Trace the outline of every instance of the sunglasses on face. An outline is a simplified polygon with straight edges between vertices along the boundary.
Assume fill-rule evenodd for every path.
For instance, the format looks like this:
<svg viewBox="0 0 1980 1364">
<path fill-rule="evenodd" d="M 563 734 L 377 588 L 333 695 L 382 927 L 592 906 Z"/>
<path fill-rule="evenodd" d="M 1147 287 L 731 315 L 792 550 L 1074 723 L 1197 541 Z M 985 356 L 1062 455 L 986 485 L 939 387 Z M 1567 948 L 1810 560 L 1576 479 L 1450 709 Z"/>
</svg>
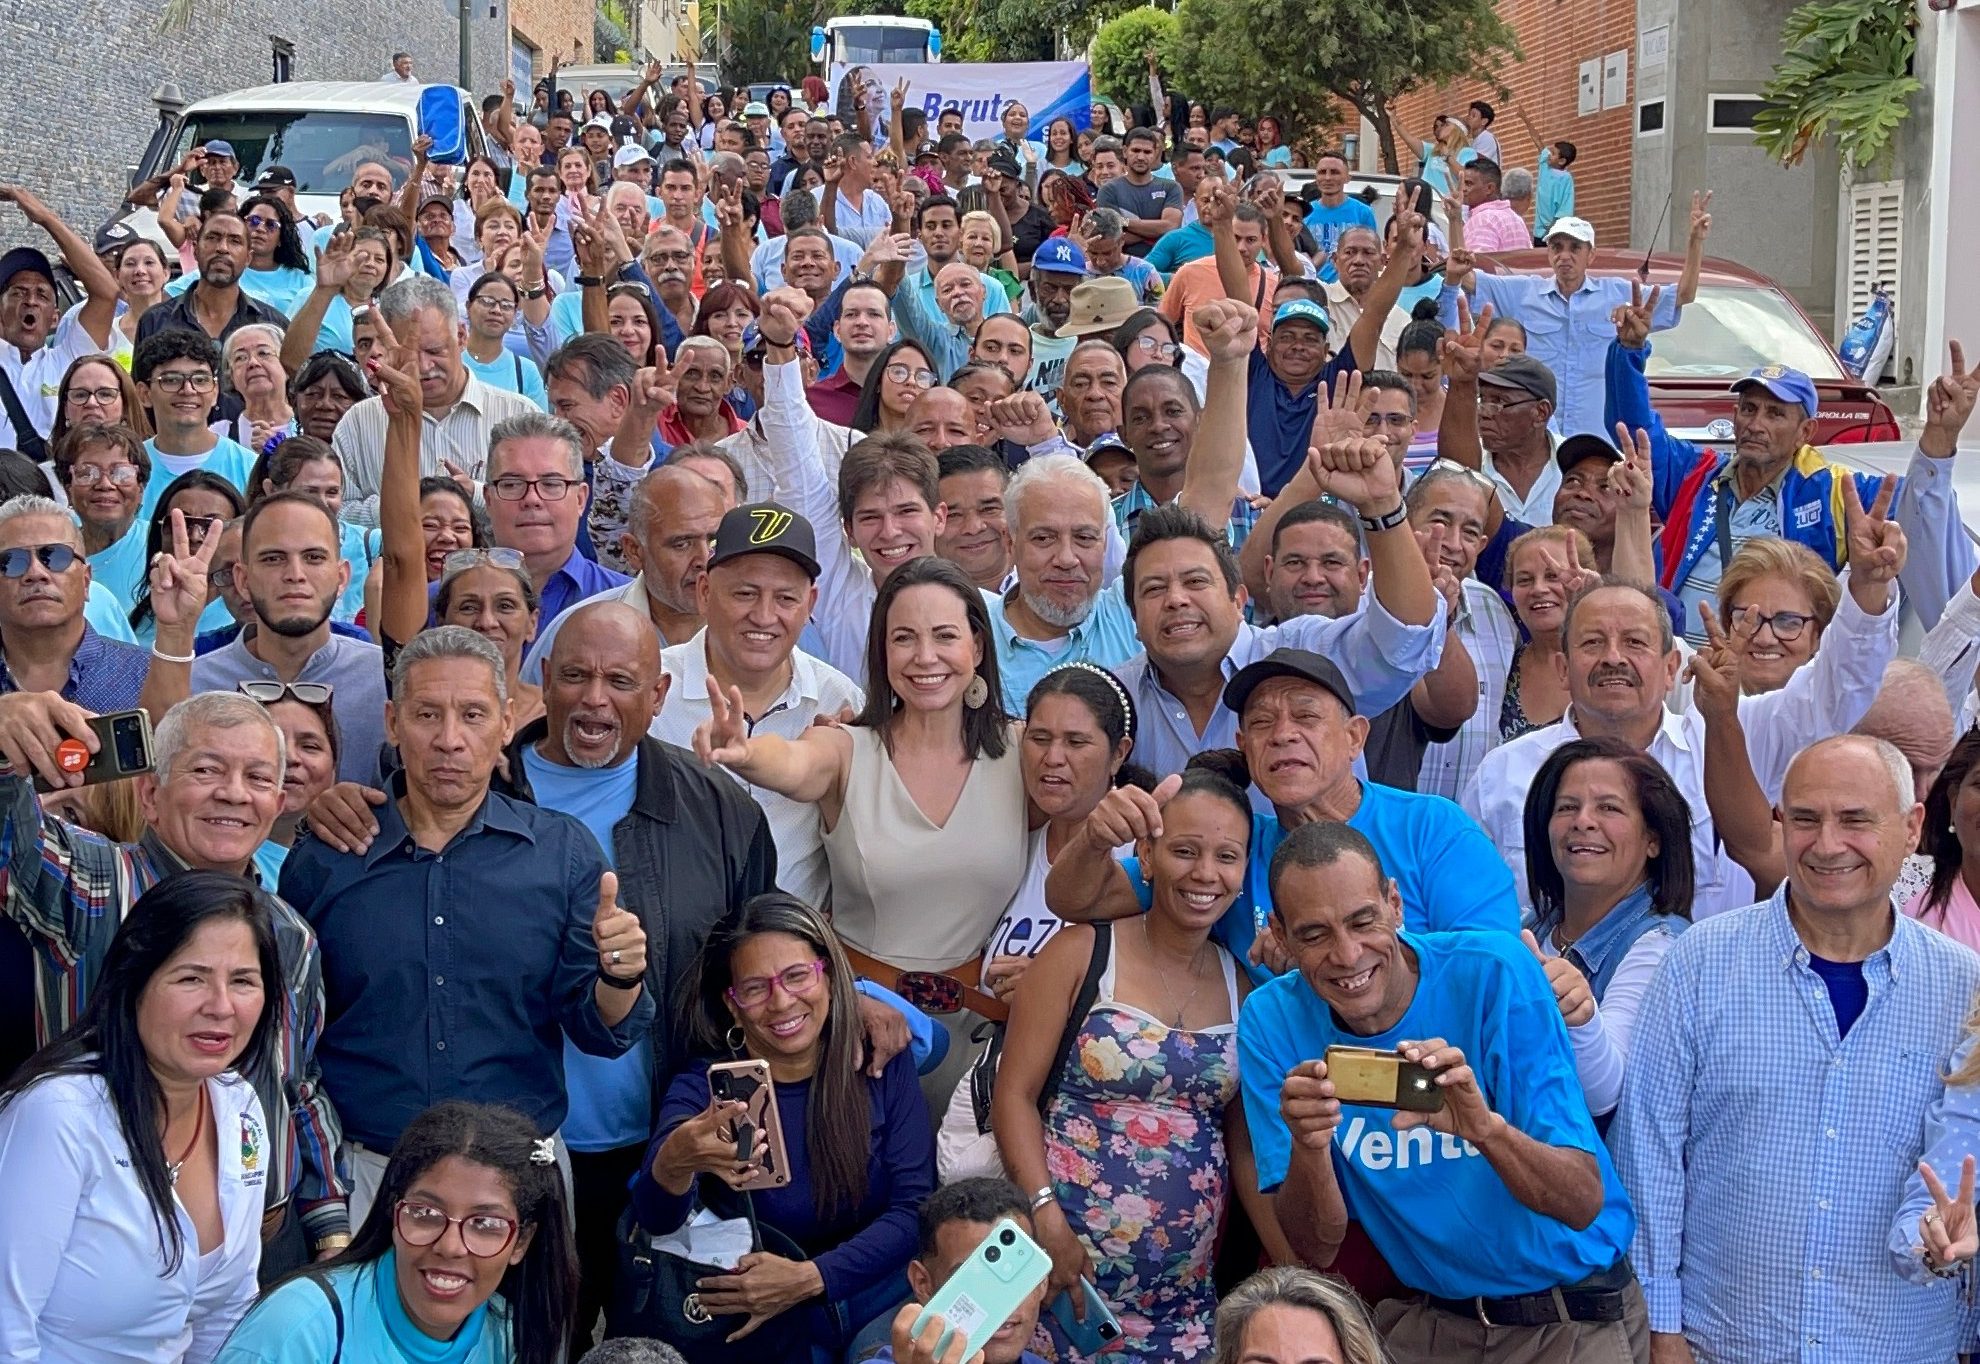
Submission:
<svg viewBox="0 0 1980 1364">
<path fill-rule="evenodd" d="M 237 684 L 240 693 L 264 705 L 270 705 L 289 697 L 307 706 L 322 706 L 330 703 L 334 690 L 333 684 L 301 682 L 283 683 L 278 681 L 248 680 Z"/>
<path fill-rule="evenodd" d="M 277 230 L 281 226 L 278 218 L 260 215 L 251 215 L 243 219 L 244 224 L 251 230 Z"/>
<path fill-rule="evenodd" d="M 72 546 L 57 543 L 11 548 L 0 552 L 0 577 L 16 580 L 23 578 L 28 572 L 35 558 L 51 573 L 59 574 L 65 572 L 78 561 L 80 555 Z"/>
</svg>

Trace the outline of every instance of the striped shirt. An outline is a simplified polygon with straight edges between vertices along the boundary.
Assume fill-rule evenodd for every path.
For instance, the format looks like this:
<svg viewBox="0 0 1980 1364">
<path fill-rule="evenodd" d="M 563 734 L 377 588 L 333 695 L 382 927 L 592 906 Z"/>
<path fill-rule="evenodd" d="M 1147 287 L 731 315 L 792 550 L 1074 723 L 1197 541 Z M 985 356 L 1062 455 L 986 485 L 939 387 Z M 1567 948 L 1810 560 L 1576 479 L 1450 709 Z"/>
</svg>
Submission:
<svg viewBox="0 0 1980 1364">
<path fill-rule="evenodd" d="M 1123 536 L 1131 541 L 1142 512 L 1161 506 L 1138 479 L 1125 492 L 1114 497 L 1111 504 L 1115 521 Z M 1240 494 L 1233 502 L 1226 530 L 1229 544 L 1233 554 L 1240 550 L 1258 518 L 1258 510 L 1247 497 Z M 1165 505 L 1176 505 L 1176 499 Z"/>
<path fill-rule="evenodd" d="M 156 883 L 188 866 L 149 829 L 137 843 L 117 843 L 43 813 L 28 779 L 0 773 L 0 903 L 35 951 L 37 1042 L 43 1045 L 77 1021 L 87 1004 L 110 943 L 133 904 Z M 315 1052 L 325 1019 L 321 959 L 315 934 L 292 908 L 269 892 L 275 908 L 274 930 L 285 983 L 272 1054 L 256 1074 L 250 1075 L 267 1117 L 271 1149 L 268 1168 L 283 1173 L 267 1182 L 267 1203 L 272 1209 L 296 1199 L 309 1240 L 348 1230 L 348 1185 L 334 1165 L 343 1130 L 322 1083 Z"/>
<path fill-rule="evenodd" d="M 1907 1182 L 1925 1149 L 1925 1123 L 1980 979 L 1980 956 L 1930 929 L 1896 915 L 1889 941 L 1861 963 L 1868 1001 L 1846 1035 L 1840 1035 L 1832 999 L 1789 917 L 1785 886 L 1769 900 L 1697 923 L 1673 944 L 1639 1011 L 1612 1142 L 1619 1171 L 1639 1217 L 1631 1259 L 1642 1282 L 1652 1332 L 1684 1333 L 1699 1361 L 1848 1361 L 1852 1364 L 1919 1364 L 1950 1359 L 1961 1342 L 1958 1282 L 1910 1283 L 1893 1271 L 1888 1244 Z"/>
<path fill-rule="evenodd" d="M 534 403 L 518 394 L 498 390 L 468 373 L 460 398 L 444 412 L 423 411 L 421 421 L 421 476 L 445 474 L 442 459 L 450 461 L 470 477 L 479 481 L 486 465 L 490 435 L 495 424 L 508 417 L 540 412 Z M 345 472 L 343 519 L 361 526 L 376 525 L 388 417 L 380 399 L 374 396 L 355 404 L 338 423 L 331 442 Z"/>
<path fill-rule="evenodd" d="M 1478 706 L 1453 739 L 1427 746 L 1414 790 L 1458 801 L 1485 754 L 1500 743 L 1500 714 L 1519 634 L 1498 593 L 1473 577 L 1462 582 L 1458 611 L 1451 624 L 1451 636 L 1464 645 L 1477 673 Z"/>
</svg>

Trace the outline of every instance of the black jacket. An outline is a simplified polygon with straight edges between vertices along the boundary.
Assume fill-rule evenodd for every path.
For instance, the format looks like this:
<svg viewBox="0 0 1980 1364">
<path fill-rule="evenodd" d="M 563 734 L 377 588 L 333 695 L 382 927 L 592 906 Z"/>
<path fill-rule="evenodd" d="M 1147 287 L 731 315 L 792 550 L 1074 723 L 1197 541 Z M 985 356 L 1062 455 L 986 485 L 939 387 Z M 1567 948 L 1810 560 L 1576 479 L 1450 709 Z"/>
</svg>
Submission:
<svg viewBox="0 0 1980 1364">
<path fill-rule="evenodd" d="M 640 741 L 636 793 L 631 811 L 614 826 L 611 856 L 618 880 L 620 905 L 640 914 L 648 937 L 647 985 L 657 1004 L 652 1041 L 657 1097 L 685 1056 L 679 1040 L 680 1016 L 695 959 L 711 930 L 729 910 L 751 897 L 776 888 L 776 852 L 764 811 L 731 776 L 700 762 L 692 753 L 648 736 Z M 509 781 L 497 774 L 492 790 L 535 804 L 521 752 L 547 735 L 547 719 L 538 719 L 515 736 L 507 752 Z"/>
</svg>

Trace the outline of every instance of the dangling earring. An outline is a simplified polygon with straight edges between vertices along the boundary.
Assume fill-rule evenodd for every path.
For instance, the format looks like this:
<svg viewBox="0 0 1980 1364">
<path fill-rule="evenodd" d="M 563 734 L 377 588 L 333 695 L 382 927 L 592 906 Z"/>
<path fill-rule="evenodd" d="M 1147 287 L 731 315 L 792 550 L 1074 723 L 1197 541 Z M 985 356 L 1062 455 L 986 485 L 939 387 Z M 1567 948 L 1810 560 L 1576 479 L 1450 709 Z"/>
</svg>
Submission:
<svg viewBox="0 0 1980 1364">
<path fill-rule="evenodd" d="M 963 695 L 964 705 L 971 710 L 981 709 L 989 700 L 989 688 L 983 677 L 978 674 L 973 676 Z"/>
<path fill-rule="evenodd" d="M 746 1035 L 742 1027 L 738 1024 L 731 1026 L 726 1035 L 725 1040 L 730 1050 L 739 1053 L 744 1049 Z"/>
</svg>

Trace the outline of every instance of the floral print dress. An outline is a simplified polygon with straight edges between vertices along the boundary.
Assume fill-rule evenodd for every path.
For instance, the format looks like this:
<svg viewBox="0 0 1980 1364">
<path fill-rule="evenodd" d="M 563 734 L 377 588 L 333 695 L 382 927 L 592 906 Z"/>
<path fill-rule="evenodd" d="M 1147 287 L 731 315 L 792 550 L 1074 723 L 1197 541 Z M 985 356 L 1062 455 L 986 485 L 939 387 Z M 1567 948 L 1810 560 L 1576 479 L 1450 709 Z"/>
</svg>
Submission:
<svg viewBox="0 0 1980 1364">
<path fill-rule="evenodd" d="M 1058 1200 L 1073 1228 L 1094 1252 L 1095 1285 L 1120 1318 L 1125 1339 L 1118 1353 L 1145 1360 L 1209 1360 L 1216 1299 L 1212 1276 L 1214 1252 L 1230 1187 L 1223 1118 L 1238 1089 L 1235 1025 L 1227 1024 L 1197 1032 L 1175 1029 L 1139 1009 L 1113 1001 L 1115 963 L 1110 961 L 1044 1121 L 1046 1161 Z M 1080 1361 L 1055 1317 L 1045 1316 L 1056 1361 Z M 1233 1020 L 1239 1000 L 1233 958 L 1218 948 Z"/>
</svg>

